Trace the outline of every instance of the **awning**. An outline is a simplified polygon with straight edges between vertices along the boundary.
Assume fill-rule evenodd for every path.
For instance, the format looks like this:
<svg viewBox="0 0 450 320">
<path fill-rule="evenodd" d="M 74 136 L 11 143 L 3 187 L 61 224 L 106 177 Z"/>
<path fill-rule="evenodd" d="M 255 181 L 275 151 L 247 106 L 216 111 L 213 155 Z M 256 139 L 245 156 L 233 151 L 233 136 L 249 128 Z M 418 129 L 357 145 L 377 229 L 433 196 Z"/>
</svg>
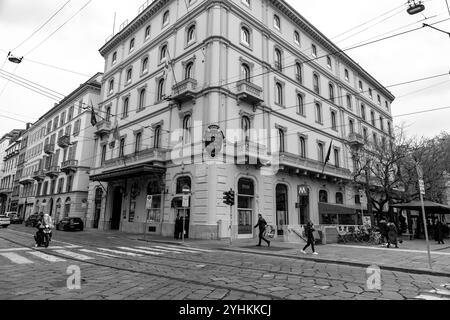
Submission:
<svg viewBox="0 0 450 320">
<path fill-rule="evenodd" d="M 434 202 L 430 201 L 424 201 L 424 205 L 425 211 L 428 214 L 440 213 L 443 214 L 450 214 L 450 206 L 448 206 Z M 422 210 L 422 206 L 420 201 L 412 201 L 408 203 L 406 203 L 393 205 L 392 207 L 402 209 L 404 209 L 416 211 L 420 211 Z"/>
<path fill-rule="evenodd" d="M 334 204 L 323 203 L 319 203 L 319 214 L 349 214 L 353 215 L 358 213 L 358 209 L 354 207 L 350 207 L 342 205 Z"/>
<path fill-rule="evenodd" d="M 165 173 L 166 169 L 161 167 L 150 165 L 137 165 L 133 166 L 125 167 L 104 172 L 100 174 L 90 176 L 90 181 L 98 181 L 109 182 L 117 180 L 129 178 L 136 177 L 149 174 L 161 174 Z"/>
</svg>

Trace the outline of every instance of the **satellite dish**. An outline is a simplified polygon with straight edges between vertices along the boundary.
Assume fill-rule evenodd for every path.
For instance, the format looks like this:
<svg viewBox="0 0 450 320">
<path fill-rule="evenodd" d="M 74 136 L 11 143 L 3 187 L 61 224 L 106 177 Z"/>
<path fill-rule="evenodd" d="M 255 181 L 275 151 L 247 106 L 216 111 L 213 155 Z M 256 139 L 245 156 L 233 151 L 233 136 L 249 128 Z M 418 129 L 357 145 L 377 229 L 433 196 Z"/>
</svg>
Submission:
<svg viewBox="0 0 450 320">
<path fill-rule="evenodd" d="M 407 11 L 410 15 L 414 15 L 419 13 L 425 10 L 425 6 L 422 3 L 422 1 L 410 0 L 408 2 L 409 7 L 407 10 Z"/>
<path fill-rule="evenodd" d="M 23 57 L 20 58 L 15 56 L 10 53 L 12 52 L 9 52 L 8 55 L 8 59 L 9 61 L 14 63 L 19 64 L 22 62 L 23 58 Z"/>
</svg>

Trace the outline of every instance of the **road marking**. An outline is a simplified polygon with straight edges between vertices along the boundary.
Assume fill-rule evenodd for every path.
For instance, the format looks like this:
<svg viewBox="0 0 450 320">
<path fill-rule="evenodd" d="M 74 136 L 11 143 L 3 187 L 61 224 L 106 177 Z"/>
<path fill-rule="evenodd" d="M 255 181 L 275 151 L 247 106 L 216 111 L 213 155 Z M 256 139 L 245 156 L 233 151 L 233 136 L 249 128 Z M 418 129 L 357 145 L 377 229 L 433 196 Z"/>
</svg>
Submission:
<svg viewBox="0 0 450 320">
<path fill-rule="evenodd" d="M 24 235 L 33 237 L 34 235 L 35 234 L 23 232 L 15 230 L 9 229 L 8 232 L 11 232 Z M 65 244 L 69 246 L 69 248 L 71 248 L 80 247 L 73 244 L 57 240 L 51 240 L 54 242 Z"/>
<path fill-rule="evenodd" d="M 212 250 L 200 249 L 201 248 L 187 247 L 181 247 L 182 248 L 187 248 L 185 249 L 192 250 L 202 252 L 213 252 Z M 180 246 L 168 245 L 165 246 L 175 248 L 180 248 L 180 247 Z"/>
<path fill-rule="evenodd" d="M 52 263 L 57 262 L 65 262 L 66 260 L 53 256 L 49 255 L 46 254 L 38 251 L 30 251 L 26 253 L 28 253 L 32 255 Z"/>
<path fill-rule="evenodd" d="M 159 246 L 155 246 L 155 248 L 163 249 L 165 250 L 181 252 L 194 253 L 198 254 L 199 252 L 194 251 L 192 250 L 181 248 L 177 249 L 168 247 Z"/>
<path fill-rule="evenodd" d="M 136 257 L 143 257 L 143 255 L 136 253 L 127 252 L 115 250 L 102 248 L 97 248 L 98 250 L 107 251 L 105 252 L 110 252 L 118 254 L 126 255 Z"/>
<path fill-rule="evenodd" d="M 422 253 L 426 254 L 427 252 L 428 251 L 414 250 L 409 249 L 391 248 L 384 248 L 376 247 L 364 246 L 344 245 L 334 244 L 330 244 L 330 246 L 338 247 L 345 248 L 343 247 L 352 248 L 365 249 L 378 250 L 396 252 L 401 252 L 418 253 Z M 442 255 L 450 255 L 450 253 L 444 252 L 439 252 L 431 251 L 431 254 Z"/>
<path fill-rule="evenodd" d="M 435 294 L 450 296 L 450 290 L 444 290 L 439 289 L 437 290 L 431 290 L 428 292 Z"/>
<path fill-rule="evenodd" d="M 431 295 L 422 294 L 420 295 L 414 298 L 417 298 L 415 299 L 430 300 L 450 300 L 450 299 L 439 297 Z"/>
<path fill-rule="evenodd" d="M 151 251 L 147 250 L 137 249 L 126 247 L 118 247 L 118 249 L 129 251 L 131 251 L 141 253 L 152 255 L 161 255 L 164 253 L 160 252 Z"/>
<path fill-rule="evenodd" d="M 55 252 L 69 257 L 81 260 L 93 260 L 94 258 L 84 255 L 80 254 L 65 250 L 55 250 Z"/>
<path fill-rule="evenodd" d="M 119 256 L 111 255 L 113 254 L 104 253 L 96 251 L 85 249 L 81 249 L 79 250 L 86 253 L 90 253 L 100 255 L 106 257 L 120 258 Z"/>
<path fill-rule="evenodd" d="M 166 248 L 166 250 L 160 249 L 153 247 L 137 247 L 135 248 L 147 250 L 152 250 L 157 252 L 166 253 L 173 253 L 178 254 L 183 252 L 180 251 L 170 251 L 168 252 Z"/>
<path fill-rule="evenodd" d="M 4 252 L 19 251 L 28 251 L 32 249 L 29 248 L 10 248 L 6 249 L 0 249 L 0 252 Z"/>
<path fill-rule="evenodd" d="M 34 262 L 28 259 L 17 254 L 12 252 L 7 252 L 9 253 L 0 253 L 0 255 L 8 259 L 14 263 L 19 264 L 33 264 Z"/>
</svg>

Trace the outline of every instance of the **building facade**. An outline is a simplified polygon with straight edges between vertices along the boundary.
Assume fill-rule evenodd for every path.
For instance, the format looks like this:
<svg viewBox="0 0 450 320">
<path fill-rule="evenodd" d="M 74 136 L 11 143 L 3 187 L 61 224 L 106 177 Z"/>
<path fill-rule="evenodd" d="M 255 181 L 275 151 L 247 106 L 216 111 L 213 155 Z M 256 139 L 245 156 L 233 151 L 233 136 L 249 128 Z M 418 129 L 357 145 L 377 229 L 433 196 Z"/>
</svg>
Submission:
<svg viewBox="0 0 450 320">
<path fill-rule="evenodd" d="M 394 96 L 284 1 L 273 0 L 193 1 L 184 2 L 161 0 L 153 2 L 109 40 L 100 50 L 105 62 L 100 104 L 94 108 L 103 119 L 97 125 L 95 141 L 95 163 L 91 173 L 89 193 L 88 225 L 94 228 L 173 235 L 176 215 L 187 216 L 188 236 L 205 239 L 230 237 L 230 220 L 233 238 L 255 237 L 254 225 L 260 212 L 283 236 L 309 220 L 322 225 L 354 225 L 362 223 L 361 212 L 366 206 L 351 183 L 354 166 L 353 147 L 373 143 L 387 143 L 392 135 L 391 105 Z M 223 191 L 236 190 L 236 204 L 231 211 L 222 202 Z M 182 207 L 183 187 L 190 189 L 189 207 Z"/>
</svg>

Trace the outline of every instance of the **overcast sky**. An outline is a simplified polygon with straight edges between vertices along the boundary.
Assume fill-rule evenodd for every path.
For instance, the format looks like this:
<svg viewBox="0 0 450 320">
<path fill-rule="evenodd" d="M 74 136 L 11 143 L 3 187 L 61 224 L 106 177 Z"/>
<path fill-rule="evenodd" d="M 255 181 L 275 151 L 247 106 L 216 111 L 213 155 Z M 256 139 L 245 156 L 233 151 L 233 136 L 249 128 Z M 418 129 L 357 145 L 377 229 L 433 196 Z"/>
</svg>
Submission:
<svg viewBox="0 0 450 320">
<path fill-rule="evenodd" d="M 45 86 L 59 93 L 69 94 L 89 77 L 55 69 L 32 62 L 27 59 L 56 66 L 88 75 L 103 71 L 104 62 L 98 51 L 112 32 L 114 13 L 117 12 L 117 27 L 126 19 L 133 20 L 144 0 L 93 0 L 83 11 L 40 46 L 24 58 L 23 64 L 17 65 L 6 61 L 6 53 L 17 46 L 68 0 L 0 0 L 0 51 L 0 68 Z M 405 9 L 391 10 L 401 6 L 407 0 L 343 0 L 339 1 L 325 0 L 288 0 L 290 4 L 302 15 L 339 46 L 344 49 L 391 31 L 395 33 L 421 26 L 425 17 L 429 18 L 426 22 L 430 23 L 449 18 L 445 0 L 431 0 L 425 2 L 426 10 L 421 14 L 410 16 Z M 385 86 L 420 78 L 450 72 L 450 38 L 445 34 L 428 27 L 417 31 L 346 52 L 351 57 Z M 432 136 L 445 130 L 450 131 L 450 109 L 409 116 L 398 116 L 413 112 L 450 106 L 450 75 L 443 77 L 389 89 L 397 98 L 392 107 L 395 125 L 405 124 L 409 135 Z M 0 135 L 16 128 L 24 128 L 24 121 L 34 122 L 54 105 L 54 101 L 23 88 L 11 82 L 5 86 L 6 81 L 0 77 Z M 83 6 L 89 0 L 72 0 L 53 20 L 28 41 L 13 52 L 21 57 L 41 42 Z M 391 12 L 366 25 L 336 38 L 340 34 L 389 11 Z M 450 20 L 434 26 L 450 32 Z M 14 118 L 20 121 L 5 118 Z"/>
</svg>

